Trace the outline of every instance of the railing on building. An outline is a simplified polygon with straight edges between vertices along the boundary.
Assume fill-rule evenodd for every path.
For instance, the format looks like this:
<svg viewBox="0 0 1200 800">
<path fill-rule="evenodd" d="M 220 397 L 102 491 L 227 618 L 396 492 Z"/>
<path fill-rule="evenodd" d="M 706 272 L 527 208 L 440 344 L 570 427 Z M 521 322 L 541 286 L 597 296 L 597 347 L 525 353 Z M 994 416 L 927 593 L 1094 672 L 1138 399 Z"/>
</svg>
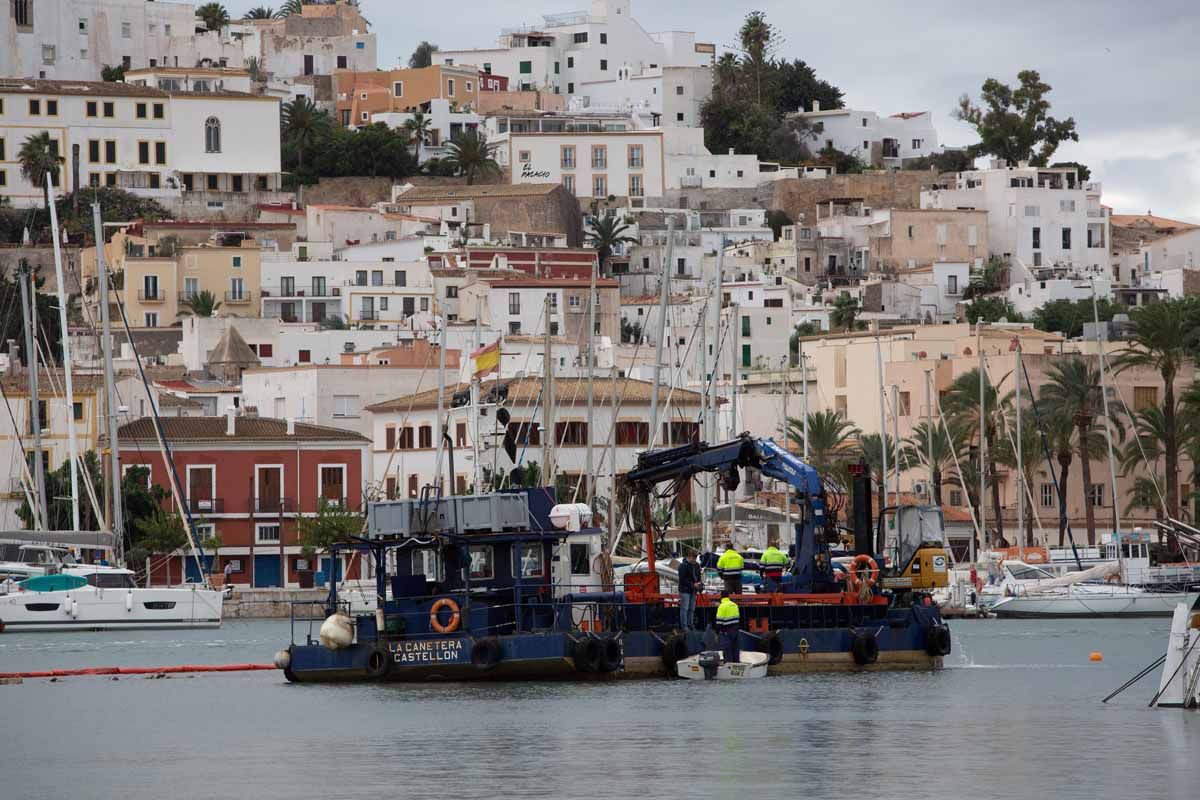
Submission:
<svg viewBox="0 0 1200 800">
<path fill-rule="evenodd" d="M 253 292 L 249 290 L 245 290 L 240 292 L 228 291 L 224 292 L 224 299 L 227 304 L 248 304 L 252 302 L 252 298 Z"/>
<path fill-rule="evenodd" d="M 165 302 L 165 293 L 158 290 L 153 291 L 139 290 L 137 296 L 140 302 L 148 303 L 153 302 L 157 303 L 161 302 Z"/>
<path fill-rule="evenodd" d="M 283 497 L 260 497 L 256 496 L 252 498 L 254 513 L 259 514 L 281 514 L 294 513 L 296 509 L 295 498 Z"/>
<path fill-rule="evenodd" d="M 192 514 L 203 514 L 208 513 L 219 514 L 224 513 L 224 501 L 220 498 L 188 498 L 186 502 L 188 510 Z"/>
</svg>

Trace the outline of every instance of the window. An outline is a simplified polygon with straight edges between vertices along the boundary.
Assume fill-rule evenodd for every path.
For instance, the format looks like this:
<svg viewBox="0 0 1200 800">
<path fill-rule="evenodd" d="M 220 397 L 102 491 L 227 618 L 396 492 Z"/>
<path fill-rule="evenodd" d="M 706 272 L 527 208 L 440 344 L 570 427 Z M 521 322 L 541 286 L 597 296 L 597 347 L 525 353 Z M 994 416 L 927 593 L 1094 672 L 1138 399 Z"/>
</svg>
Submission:
<svg viewBox="0 0 1200 800">
<path fill-rule="evenodd" d="M 1134 386 L 1134 410 L 1141 410 L 1147 408 L 1153 408 L 1158 406 L 1157 394 L 1158 392 L 1158 387 L 1152 386 Z"/>
<path fill-rule="evenodd" d="M 1032 248 L 1036 250 L 1041 248 L 1041 231 L 1039 227 L 1035 227 L 1031 229 L 1032 239 Z"/>
<path fill-rule="evenodd" d="M 357 417 L 359 414 L 359 395 L 334 395 L 334 417 Z"/>
<path fill-rule="evenodd" d="M 209 191 L 217 191 L 219 188 L 219 176 L 215 174 L 208 174 L 206 177 L 206 186 Z"/>
<path fill-rule="evenodd" d="M 434 582 L 442 580 L 441 563 L 437 551 L 429 548 L 414 549 L 411 555 L 411 575 L 416 576 L 424 576 L 427 581 Z"/>
<path fill-rule="evenodd" d="M 121 24 L 121 32 L 122 38 L 131 38 L 132 34 L 132 28 L 131 23 L 127 21 L 123 21 Z"/>
<path fill-rule="evenodd" d="M 275 522 L 260 522 L 254 526 L 254 540 L 256 544 L 279 544 L 279 523 Z"/>
<path fill-rule="evenodd" d="M 148 112 L 147 104 L 143 102 L 135 103 L 135 115 L 137 119 L 146 119 Z"/>
<path fill-rule="evenodd" d="M 563 169 L 573 169 L 576 165 L 576 150 L 575 146 L 562 146 L 560 150 L 560 164 Z"/>
<path fill-rule="evenodd" d="M 515 315 L 520 313 L 520 294 L 517 292 L 510 292 L 508 298 L 508 313 L 511 315 Z"/>
<path fill-rule="evenodd" d="M 573 94 L 574 92 L 574 83 L 570 81 L 567 85 L 567 93 L 569 94 Z"/>
<path fill-rule="evenodd" d="M 455 94 L 455 79 L 447 79 L 447 95 L 452 98 Z"/>
<path fill-rule="evenodd" d="M 521 163 L 529 163 L 531 160 L 531 151 L 525 150 L 519 150 L 518 153 L 518 161 Z"/>
<path fill-rule="evenodd" d="M 589 547 L 587 543 L 576 542 L 569 545 L 569 561 L 571 574 L 575 576 L 586 575 L 591 575 L 591 570 L 590 566 L 591 562 Z"/>
<path fill-rule="evenodd" d="M 104 142 L 105 158 L 105 163 L 114 164 L 117 162 L 117 142 L 114 140 L 107 140 Z"/>
<path fill-rule="evenodd" d="M 345 485 L 345 465 L 320 465 L 318 470 L 319 496 L 333 503 L 342 504 L 346 500 Z"/>
<path fill-rule="evenodd" d="M 306 349 L 302 349 L 298 351 L 297 363 L 311 363 L 311 350 Z"/>
<path fill-rule="evenodd" d="M 644 193 L 643 188 L 643 181 L 641 175 L 629 175 L 629 197 L 642 197 Z"/>
<path fill-rule="evenodd" d="M 1042 507 L 1049 508 L 1053 507 L 1055 492 L 1053 483 L 1042 483 L 1040 486 L 1040 502 Z"/>
<path fill-rule="evenodd" d="M 163 119 L 165 116 L 165 109 L 163 103 L 153 103 L 153 117 L 156 119 Z"/>
<path fill-rule="evenodd" d="M 947 278 L 947 295 L 956 295 L 959 293 L 958 286 L 958 276 L 954 275 L 949 275 Z"/>
<path fill-rule="evenodd" d="M 543 577 L 544 573 L 544 561 L 541 543 L 520 543 L 514 553 L 519 561 L 514 566 L 514 572 L 522 578 Z"/>
<path fill-rule="evenodd" d="M 615 445 L 644 446 L 649 444 L 649 423 L 632 421 L 618 422 L 616 423 L 615 438 Z"/>
<path fill-rule="evenodd" d="M 242 256 L 232 256 L 232 268 L 242 268 Z"/>
<path fill-rule="evenodd" d="M 421 425 L 418 430 L 418 447 L 424 449 L 429 449 L 433 447 L 433 431 L 432 426 L 426 425 Z"/>
<path fill-rule="evenodd" d="M 532 74 L 532 61 L 520 61 L 519 64 L 519 74 Z"/>
<path fill-rule="evenodd" d="M 450 285 L 446 287 L 445 295 L 447 299 L 454 299 L 458 297 L 459 287 Z"/>
<path fill-rule="evenodd" d="M 1040 217 L 1040 206 L 1024 206 L 1024 217 Z"/>
<path fill-rule="evenodd" d="M 575 194 L 576 189 L 575 176 L 567 174 L 562 176 L 562 185 L 570 194 Z"/>
<path fill-rule="evenodd" d="M 1100 507 L 1104 505 L 1104 484 L 1093 484 L 1089 487 L 1088 496 L 1088 502 L 1095 507 Z"/>
<path fill-rule="evenodd" d="M 117 184 L 117 175 L 114 171 L 109 173 L 105 173 L 105 186 L 110 187 L 115 187 Z"/>
<path fill-rule="evenodd" d="M 380 311 L 384 311 L 388 310 L 388 302 L 389 298 L 387 296 L 378 298 L 378 306 Z"/>
<path fill-rule="evenodd" d="M 1071 249 L 1071 228 L 1065 226 L 1062 230 L 1062 249 L 1067 250 Z"/>
<path fill-rule="evenodd" d="M 644 164 L 644 154 L 643 145 L 637 144 L 633 144 L 628 146 L 628 167 L 633 168 L 641 168 Z"/>
<path fill-rule="evenodd" d="M 205 123 L 205 150 L 209 153 L 217 153 L 221 152 L 221 125 L 219 120 L 215 117 L 209 117 Z"/>
<path fill-rule="evenodd" d="M 115 118 L 115 103 L 111 101 L 107 101 L 102 104 L 103 116 L 106 118 Z"/>
<path fill-rule="evenodd" d="M 348 66 L 347 56 L 343 55 L 338 55 L 336 58 L 336 69 L 346 69 Z"/>
<path fill-rule="evenodd" d="M 608 67 L 608 63 L 606 59 L 600 59 L 600 71 L 607 71 Z"/>
<path fill-rule="evenodd" d="M 586 445 L 588 438 L 587 434 L 588 428 L 587 423 L 582 421 L 555 422 L 555 431 L 557 443 L 561 445 Z"/>
<path fill-rule="evenodd" d="M 912 139 L 911 149 L 918 150 L 922 149 L 923 145 L 923 139 Z"/>
<path fill-rule="evenodd" d="M 588 43 L 588 32 L 577 32 L 573 34 L 573 43 L 576 44 Z"/>
<path fill-rule="evenodd" d="M 898 414 L 901 416 L 907 416 L 911 415 L 911 397 L 910 392 L 902 391 L 898 393 Z"/>
<path fill-rule="evenodd" d="M 593 197 L 600 198 L 606 197 L 608 193 L 606 176 L 602 175 L 595 175 L 593 178 Z"/>
<path fill-rule="evenodd" d="M 494 576 L 494 551 L 492 546 L 471 546 L 469 550 L 470 564 L 470 580 L 491 580 Z"/>
<path fill-rule="evenodd" d="M 41 116 L 41 99 L 30 99 L 28 102 L 28 112 L 30 116 Z"/>
<path fill-rule="evenodd" d="M 600 145 L 591 147 L 591 166 L 594 168 L 607 168 L 607 150 L 606 146 Z"/>
<path fill-rule="evenodd" d="M 138 164 L 150 164 L 150 146 L 149 142 L 142 141 L 138 143 Z"/>
</svg>

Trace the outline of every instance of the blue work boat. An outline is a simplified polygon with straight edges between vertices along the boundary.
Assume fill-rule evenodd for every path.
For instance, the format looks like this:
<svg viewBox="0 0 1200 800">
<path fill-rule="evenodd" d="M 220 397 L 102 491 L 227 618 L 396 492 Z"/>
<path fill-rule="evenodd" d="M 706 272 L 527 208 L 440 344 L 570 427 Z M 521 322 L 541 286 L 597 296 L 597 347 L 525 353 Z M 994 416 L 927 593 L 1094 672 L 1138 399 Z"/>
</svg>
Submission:
<svg viewBox="0 0 1200 800">
<path fill-rule="evenodd" d="M 368 535 L 334 546 L 333 558 L 352 551 L 366 559 L 375 584 L 375 610 L 352 615 L 334 583 L 317 619 L 293 621 L 293 643 L 275 659 L 292 682 L 559 679 L 585 680 L 676 675 L 676 662 L 705 650 L 719 598 L 709 593 L 697 597 L 696 630 L 680 631 L 678 595 L 664 592 L 656 568 L 654 527 L 646 531 L 647 572 L 630 573 L 616 586 L 599 528 L 591 527 L 590 510 L 577 504 L 555 505 L 553 488 L 478 495 L 439 497 L 371 504 Z M 888 575 L 869 552 L 873 532 L 859 520 L 855 530 L 860 552 L 849 571 L 835 572 L 829 551 L 837 532 L 826 512 L 825 489 L 814 471 L 768 441 L 743 437 L 722 445 L 693 444 L 644 454 L 626 480 L 646 504 L 651 486 L 704 472 L 718 473 L 727 486 L 741 467 L 754 467 L 773 477 L 788 474 L 803 508 L 788 570 L 777 592 L 739 595 L 741 648 L 769 654 L 769 673 L 937 668 L 950 650 L 950 633 L 920 582 L 946 562 L 930 542 L 916 549 Z M 859 507 L 871 497 L 868 475 L 855 494 Z M 308 632 L 297 642 L 297 625 Z"/>
</svg>

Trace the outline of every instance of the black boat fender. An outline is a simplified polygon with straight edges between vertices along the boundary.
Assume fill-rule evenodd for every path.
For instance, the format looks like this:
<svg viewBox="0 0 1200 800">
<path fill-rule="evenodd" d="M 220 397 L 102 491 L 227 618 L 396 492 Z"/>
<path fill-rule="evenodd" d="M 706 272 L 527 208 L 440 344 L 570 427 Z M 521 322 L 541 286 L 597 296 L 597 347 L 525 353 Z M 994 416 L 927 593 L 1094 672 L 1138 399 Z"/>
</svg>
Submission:
<svg viewBox="0 0 1200 800">
<path fill-rule="evenodd" d="M 573 648 L 573 658 L 576 669 L 580 672 L 589 673 L 601 671 L 603 667 L 604 649 L 598 639 L 589 636 L 576 642 Z"/>
<path fill-rule="evenodd" d="M 374 680 L 385 680 L 390 673 L 393 662 L 393 656 L 384 644 L 381 644 L 370 653 L 367 660 L 366 669 L 367 676 Z"/>
<path fill-rule="evenodd" d="M 616 637 L 604 639 L 601 646 L 600 666 L 603 672 L 613 672 L 619 670 L 622 664 L 623 658 L 623 649 L 621 643 Z"/>
<path fill-rule="evenodd" d="M 784 654 L 784 646 L 782 638 L 778 632 L 772 632 L 761 638 L 759 642 L 759 651 L 769 655 L 768 665 L 778 665 L 782 661 Z"/>
<path fill-rule="evenodd" d="M 867 632 L 854 633 L 850 649 L 852 657 L 857 665 L 864 666 L 874 663 L 878 660 L 879 652 L 879 645 L 874 635 Z"/>
<path fill-rule="evenodd" d="M 487 671 L 496 667 L 502 658 L 502 650 L 499 642 L 494 636 L 476 640 L 471 651 L 471 661 L 473 666 L 482 671 Z"/>
<path fill-rule="evenodd" d="M 949 627 L 943 624 L 939 624 L 931 627 L 927 633 L 926 648 L 926 652 L 932 656 L 944 656 L 950 654 L 952 647 L 951 633 Z"/>
<path fill-rule="evenodd" d="M 661 659 L 669 674 L 675 676 L 677 662 L 688 657 L 689 653 L 686 638 L 680 635 L 671 635 L 663 642 L 662 647 Z"/>
</svg>

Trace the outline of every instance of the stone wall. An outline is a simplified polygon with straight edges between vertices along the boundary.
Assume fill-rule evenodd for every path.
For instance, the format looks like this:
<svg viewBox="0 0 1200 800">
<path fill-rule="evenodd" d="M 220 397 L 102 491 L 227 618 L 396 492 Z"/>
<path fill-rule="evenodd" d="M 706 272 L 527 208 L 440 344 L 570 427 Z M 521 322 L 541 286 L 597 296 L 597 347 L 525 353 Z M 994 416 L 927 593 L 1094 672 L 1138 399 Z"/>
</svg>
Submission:
<svg viewBox="0 0 1200 800">
<path fill-rule="evenodd" d="M 235 587 L 231 595 L 224 600 L 223 618 L 280 618 L 287 619 L 292 616 L 292 602 L 297 601 L 324 601 L 328 594 L 328 588 L 300 589 L 259 588 L 254 589 Z M 318 620 L 322 619 L 322 611 L 316 604 L 295 607 L 295 616 L 297 620 L 310 618 Z"/>
<path fill-rule="evenodd" d="M 478 197 L 473 199 L 475 210 L 475 222 L 490 224 L 493 235 L 500 234 L 510 231 L 565 233 L 568 246 L 576 247 L 581 245 L 583 240 L 582 215 L 577 199 L 560 185 L 546 195 L 515 197 Z"/>
<path fill-rule="evenodd" d="M 311 204 L 344 205 L 359 207 L 369 207 L 377 202 L 390 202 L 393 180 L 386 177 L 367 177 L 344 177 L 322 178 L 317 184 L 303 187 L 299 194 L 299 202 L 303 205 Z"/>
<path fill-rule="evenodd" d="M 57 283 L 52 247 L 45 245 L 26 247 L 3 245 L 0 249 L 0 272 L 11 279 L 15 278 L 20 260 L 25 258 L 35 270 L 38 276 L 45 281 L 39 291 L 47 294 L 56 293 Z M 68 295 L 80 293 L 78 278 L 79 250 L 78 246 L 67 246 L 62 249 L 64 275 Z"/>
</svg>

